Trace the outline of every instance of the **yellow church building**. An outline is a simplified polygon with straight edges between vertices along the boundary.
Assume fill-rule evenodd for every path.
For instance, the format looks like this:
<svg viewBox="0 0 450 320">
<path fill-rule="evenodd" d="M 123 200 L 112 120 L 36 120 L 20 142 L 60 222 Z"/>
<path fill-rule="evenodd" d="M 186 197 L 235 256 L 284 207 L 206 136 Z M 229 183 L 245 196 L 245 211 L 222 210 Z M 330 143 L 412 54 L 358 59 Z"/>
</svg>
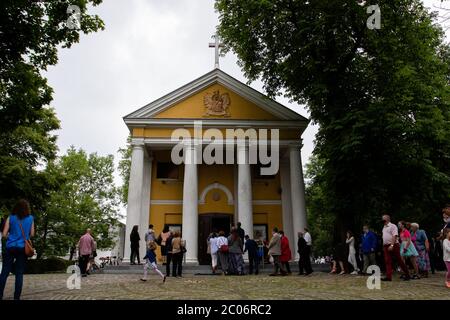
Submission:
<svg viewBox="0 0 450 320">
<path fill-rule="evenodd" d="M 216 67 L 210 72 L 124 117 L 124 121 L 130 131 L 132 151 L 127 214 L 124 259 L 130 256 L 129 236 L 133 226 L 138 224 L 141 237 L 141 258 L 145 251 L 144 234 L 148 229 L 151 223 L 158 234 L 166 224 L 173 230 L 181 230 L 187 249 L 185 263 L 200 264 L 208 263 L 206 240 L 211 231 L 227 231 L 239 221 L 249 237 L 270 240 L 272 227 L 277 227 L 285 232 L 290 241 L 293 253 L 296 252 L 296 234 L 306 226 L 304 184 L 301 159 L 302 135 L 308 124 L 308 119 L 242 83 Z M 269 138 L 261 133 L 264 129 L 277 131 L 276 152 L 271 144 L 271 156 L 276 155 L 278 164 L 275 172 L 269 175 L 261 174 L 261 169 L 268 165 L 250 161 L 252 145 L 245 135 L 250 128 L 257 132 L 257 139 L 274 142 L 274 135 Z M 211 163 L 199 160 L 213 140 L 217 144 L 223 144 L 225 149 L 232 152 L 226 161 Z M 173 160 L 174 148 L 182 145 L 181 158 L 197 160 L 180 163 Z M 174 131 L 189 135 L 180 145 L 180 139 L 174 139 Z M 229 139 L 227 132 L 244 132 L 244 138 L 238 135 Z M 211 139 L 211 131 L 222 137 Z"/>
</svg>

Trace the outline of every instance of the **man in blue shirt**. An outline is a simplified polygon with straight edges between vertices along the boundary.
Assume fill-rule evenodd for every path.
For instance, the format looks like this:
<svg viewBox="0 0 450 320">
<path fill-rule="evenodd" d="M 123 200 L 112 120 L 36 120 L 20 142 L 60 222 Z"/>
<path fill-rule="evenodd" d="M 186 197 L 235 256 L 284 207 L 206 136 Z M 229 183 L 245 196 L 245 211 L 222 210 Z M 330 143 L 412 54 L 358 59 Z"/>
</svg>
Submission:
<svg viewBox="0 0 450 320">
<path fill-rule="evenodd" d="M 364 274 L 367 272 L 367 268 L 371 265 L 376 265 L 376 252 L 375 254 L 377 247 L 377 237 L 375 233 L 371 231 L 367 225 L 363 225 L 363 234 L 361 240 L 364 264 L 363 272 Z"/>
</svg>

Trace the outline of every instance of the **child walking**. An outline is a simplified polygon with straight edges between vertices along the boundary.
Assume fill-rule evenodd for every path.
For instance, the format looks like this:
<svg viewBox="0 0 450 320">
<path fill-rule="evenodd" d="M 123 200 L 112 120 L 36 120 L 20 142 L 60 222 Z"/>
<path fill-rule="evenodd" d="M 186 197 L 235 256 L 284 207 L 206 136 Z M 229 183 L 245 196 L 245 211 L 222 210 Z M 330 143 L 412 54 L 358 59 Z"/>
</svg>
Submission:
<svg viewBox="0 0 450 320">
<path fill-rule="evenodd" d="M 148 271 L 150 268 L 158 274 L 163 278 L 163 284 L 166 280 L 166 276 L 158 269 L 156 261 L 156 256 L 155 251 L 157 247 L 155 242 L 153 241 L 149 241 L 147 246 L 147 250 L 146 255 L 144 258 L 146 262 L 145 264 L 144 262 L 144 274 L 143 278 L 139 279 L 142 281 L 147 281 Z"/>
<path fill-rule="evenodd" d="M 446 265 L 447 269 L 446 280 L 446 284 L 447 288 L 450 288 L 450 229 L 445 229 L 443 230 L 447 230 L 444 241 L 443 242 L 443 259 Z"/>
</svg>

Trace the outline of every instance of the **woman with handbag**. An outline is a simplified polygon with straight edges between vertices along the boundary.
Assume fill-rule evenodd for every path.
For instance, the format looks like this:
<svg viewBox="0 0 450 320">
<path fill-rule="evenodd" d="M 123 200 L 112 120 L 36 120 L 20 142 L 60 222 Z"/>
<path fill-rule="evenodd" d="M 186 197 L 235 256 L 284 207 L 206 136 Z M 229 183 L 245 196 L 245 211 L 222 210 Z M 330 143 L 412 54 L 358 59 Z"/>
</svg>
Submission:
<svg viewBox="0 0 450 320">
<path fill-rule="evenodd" d="M 23 275 L 27 258 L 34 256 L 34 250 L 31 243 L 30 238 L 34 236 L 34 220 L 30 213 L 30 207 L 28 201 L 22 199 L 18 201 L 11 214 L 6 221 L 2 235 L 7 239 L 2 271 L 0 275 L 0 299 L 3 299 L 3 294 L 7 279 L 11 271 L 13 264 L 15 264 L 15 283 L 14 300 L 20 300 L 23 283 Z"/>
<path fill-rule="evenodd" d="M 222 275 L 224 275 L 228 274 L 228 255 L 229 249 L 228 244 L 228 240 L 225 236 L 225 232 L 224 231 L 220 231 L 217 238 L 216 242 L 218 249 L 218 256 L 220 264 L 222 271 Z"/>
</svg>

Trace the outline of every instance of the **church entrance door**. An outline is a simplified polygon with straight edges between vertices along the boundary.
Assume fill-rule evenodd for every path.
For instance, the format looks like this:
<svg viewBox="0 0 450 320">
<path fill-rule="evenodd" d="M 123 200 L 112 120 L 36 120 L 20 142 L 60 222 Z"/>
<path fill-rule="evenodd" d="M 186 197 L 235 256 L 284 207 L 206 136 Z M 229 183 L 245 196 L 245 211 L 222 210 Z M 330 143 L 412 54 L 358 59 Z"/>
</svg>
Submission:
<svg viewBox="0 0 450 320">
<path fill-rule="evenodd" d="M 224 231 L 227 237 L 228 236 L 232 226 L 233 222 L 233 214 L 212 213 L 212 214 L 199 214 L 198 243 L 198 260 L 200 265 L 207 265 L 211 264 L 211 257 L 207 250 L 207 238 L 211 232 L 215 232 Z"/>
</svg>

